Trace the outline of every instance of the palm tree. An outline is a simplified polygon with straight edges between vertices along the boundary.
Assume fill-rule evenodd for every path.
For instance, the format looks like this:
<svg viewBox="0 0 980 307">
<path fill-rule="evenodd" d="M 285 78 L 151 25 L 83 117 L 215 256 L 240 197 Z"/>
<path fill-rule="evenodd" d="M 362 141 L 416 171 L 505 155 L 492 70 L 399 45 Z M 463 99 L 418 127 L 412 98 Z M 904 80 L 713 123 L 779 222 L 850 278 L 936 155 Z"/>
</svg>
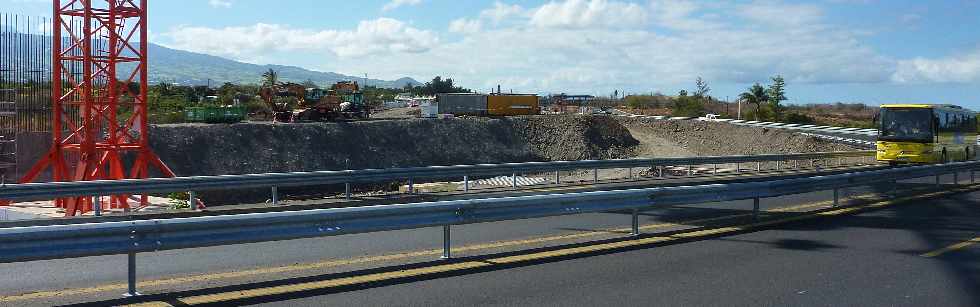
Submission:
<svg viewBox="0 0 980 307">
<path fill-rule="evenodd" d="M 263 85 L 267 87 L 274 88 L 278 85 L 278 73 L 274 70 L 270 68 L 267 72 L 263 73 L 262 78 L 263 76 Z"/>
<path fill-rule="evenodd" d="M 739 95 L 740 99 L 748 103 L 754 104 L 756 107 L 755 118 L 758 122 L 760 116 L 761 110 L 761 105 L 769 100 L 769 98 L 766 90 L 760 83 L 756 83 L 745 92 Z"/>
</svg>

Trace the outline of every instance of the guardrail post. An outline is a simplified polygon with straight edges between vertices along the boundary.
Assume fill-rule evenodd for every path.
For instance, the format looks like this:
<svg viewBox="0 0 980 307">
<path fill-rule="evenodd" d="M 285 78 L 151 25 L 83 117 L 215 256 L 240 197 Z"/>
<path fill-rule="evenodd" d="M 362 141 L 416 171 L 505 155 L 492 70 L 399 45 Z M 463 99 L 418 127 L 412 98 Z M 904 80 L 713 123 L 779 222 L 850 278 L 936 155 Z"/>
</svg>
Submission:
<svg viewBox="0 0 980 307">
<path fill-rule="evenodd" d="M 101 202 L 102 196 L 101 195 L 93 197 L 93 207 L 95 216 L 102 216 L 102 209 Z"/>
<path fill-rule="evenodd" d="M 512 187 L 513 189 L 517 189 L 518 188 L 517 181 L 517 173 L 513 173 L 512 176 Z"/>
<path fill-rule="evenodd" d="M 633 209 L 632 212 L 632 229 L 631 236 L 638 236 L 640 235 L 639 226 L 639 210 L 637 209 Z"/>
<path fill-rule="evenodd" d="M 713 174 L 717 174 L 718 172 L 718 165 L 716 164 L 712 164 L 713 172 Z"/>
<path fill-rule="evenodd" d="M 464 192 L 469 192 L 469 180 L 468 176 L 464 176 L 463 178 L 464 184 Z"/>
<path fill-rule="evenodd" d="M 736 173 L 740 173 L 741 172 L 740 163 L 736 162 Z"/>
<path fill-rule="evenodd" d="M 795 169 L 799 169 L 799 160 L 794 160 L 794 167 Z"/>
<path fill-rule="evenodd" d="M 662 166 L 658 166 L 658 177 L 664 177 L 664 167 Z"/>
<path fill-rule="evenodd" d="M 629 168 L 628 169 L 628 179 L 631 180 L 633 179 L 633 168 L 631 167 Z"/>
<path fill-rule="evenodd" d="M 415 194 L 414 184 L 414 180 L 413 178 L 409 178 L 408 181 L 408 190 L 409 194 Z"/>
<path fill-rule="evenodd" d="M 833 207 L 838 207 L 839 205 L 839 190 L 838 188 L 834 188 L 833 191 Z"/>
<path fill-rule="evenodd" d="M 761 162 L 757 162 L 757 172 L 761 172 L 762 168 L 762 164 Z"/>
<path fill-rule="evenodd" d="M 351 187 L 350 183 L 345 183 L 345 199 L 350 200 L 352 197 Z M 386 188 L 385 190 L 387 190 Z"/>
<path fill-rule="evenodd" d="M 688 165 L 687 172 L 688 176 L 693 176 L 694 174 L 693 169 L 693 165 Z"/>
<path fill-rule="evenodd" d="M 593 171 L 593 183 L 597 184 L 599 182 L 598 169 L 599 168 L 594 168 Z"/>
<path fill-rule="evenodd" d="M 124 294 L 124 297 L 133 297 L 141 295 L 136 289 L 136 253 L 131 251 L 128 255 L 128 288 L 127 293 Z"/>
<path fill-rule="evenodd" d="M 559 185 L 561 181 L 560 176 L 560 170 L 556 170 L 555 173 L 555 184 L 558 185 Z"/>
<path fill-rule="evenodd" d="M 190 210 L 195 210 L 197 209 L 196 202 L 196 193 L 193 191 L 189 191 L 188 193 L 189 197 L 188 202 Z"/>
<path fill-rule="evenodd" d="M 278 191 L 278 187 L 276 186 L 272 186 L 271 189 L 272 198 L 271 199 L 272 205 L 278 205 L 279 199 Z"/>
<path fill-rule="evenodd" d="M 443 259 L 451 259 L 451 225 L 443 225 L 443 255 L 440 257 Z"/>
<path fill-rule="evenodd" d="M 776 162 L 776 171 L 782 170 L 781 169 L 781 162 L 782 161 L 778 160 Z"/>
<path fill-rule="evenodd" d="M 136 248 L 138 248 L 137 233 L 135 229 L 135 224 L 133 224 L 133 228 L 130 233 L 130 239 L 131 241 L 130 246 L 131 250 L 127 255 L 127 285 L 128 283 L 127 292 L 122 296 L 127 297 L 133 297 L 141 295 L 136 289 L 137 280 L 136 275 Z"/>
<path fill-rule="evenodd" d="M 758 220 L 759 213 L 760 209 L 760 199 L 758 198 L 754 198 L 753 201 L 753 221 Z"/>
</svg>

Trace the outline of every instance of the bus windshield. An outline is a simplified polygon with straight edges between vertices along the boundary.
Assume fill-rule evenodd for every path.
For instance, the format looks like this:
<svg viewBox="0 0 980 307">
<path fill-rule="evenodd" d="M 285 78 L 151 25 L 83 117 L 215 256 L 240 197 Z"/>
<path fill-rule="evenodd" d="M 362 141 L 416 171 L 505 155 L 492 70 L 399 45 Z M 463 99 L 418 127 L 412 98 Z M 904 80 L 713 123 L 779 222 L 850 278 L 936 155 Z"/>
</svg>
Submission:
<svg viewBox="0 0 980 307">
<path fill-rule="evenodd" d="M 933 142 L 932 115 L 932 110 L 924 108 L 882 108 L 880 113 L 879 140 L 884 141 L 900 141 L 929 142 Z"/>
</svg>

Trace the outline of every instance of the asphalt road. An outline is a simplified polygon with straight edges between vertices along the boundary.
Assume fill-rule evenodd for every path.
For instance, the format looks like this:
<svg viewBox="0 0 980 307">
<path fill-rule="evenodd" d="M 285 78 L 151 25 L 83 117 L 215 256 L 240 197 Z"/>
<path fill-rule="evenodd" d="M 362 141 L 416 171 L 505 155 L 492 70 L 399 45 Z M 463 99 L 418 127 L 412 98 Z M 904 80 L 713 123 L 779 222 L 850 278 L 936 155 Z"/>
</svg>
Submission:
<svg viewBox="0 0 980 307">
<path fill-rule="evenodd" d="M 425 306 L 461 306 L 490 305 L 530 306 L 945 306 L 979 306 L 980 300 L 980 246 L 954 251 L 932 258 L 919 256 L 924 253 L 980 236 L 980 193 L 916 204 L 853 216 L 791 224 L 768 230 L 683 244 L 638 249 L 452 277 L 405 283 L 384 287 L 272 302 L 265 305 L 379 306 L 384 305 Z"/>
<path fill-rule="evenodd" d="M 939 200 L 919 201 L 852 216 L 837 216 L 778 225 L 773 228 L 663 242 L 657 236 L 624 241 L 623 227 L 629 224 L 629 216 L 616 213 L 581 215 L 454 227 L 455 261 L 440 261 L 441 229 L 437 228 L 141 254 L 138 261 L 140 288 L 148 300 L 164 306 L 197 303 L 293 305 L 612 305 L 907 305 L 980 306 L 980 246 L 965 246 L 928 258 L 924 254 L 980 236 L 980 193 L 953 195 Z M 116 304 L 131 302 L 117 299 L 124 290 L 125 256 L 108 256 L 0 265 L 0 306 L 43 306 L 73 303 Z M 680 237 L 698 227 L 752 223 L 746 215 L 752 202 L 734 202 L 664 208 L 643 214 L 644 233 L 673 233 Z M 802 205 L 809 210 L 827 208 L 828 192 L 762 200 L 763 210 Z M 843 195 L 864 195 L 868 190 L 854 190 Z M 241 299 L 245 294 L 279 293 Z M 767 217 L 779 218 L 787 212 L 770 212 Z M 536 255 L 562 254 L 535 260 Z"/>
</svg>

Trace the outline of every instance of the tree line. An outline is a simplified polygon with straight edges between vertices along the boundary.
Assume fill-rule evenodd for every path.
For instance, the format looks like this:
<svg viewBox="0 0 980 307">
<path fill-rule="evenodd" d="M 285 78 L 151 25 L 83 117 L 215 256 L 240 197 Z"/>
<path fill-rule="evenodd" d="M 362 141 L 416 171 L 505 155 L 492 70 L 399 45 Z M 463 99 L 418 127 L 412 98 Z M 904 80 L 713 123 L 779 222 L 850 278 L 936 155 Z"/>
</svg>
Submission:
<svg viewBox="0 0 980 307">
<path fill-rule="evenodd" d="M 249 114 L 261 114 L 270 112 L 269 107 L 260 99 L 259 94 L 263 86 L 268 86 L 270 82 L 280 83 L 277 71 L 272 70 L 263 73 L 262 84 L 242 84 L 224 83 L 218 87 L 181 85 L 168 82 L 162 82 L 150 85 L 148 93 L 148 100 L 150 111 L 150 120 L 154 123 L 175 123 L 183 121 L 183 112 L 186 108 L 202 106 L 228 106 L 236 104 L 246 107 Z M 436 76 L 432 80 L 420 85 L 407 84 L 404 88 L 387 88 L 361 85 L 361 90 L 368 105 L 374 107 L 380 107 L 384 101 L 394 99 L 398 94 L 407 93 L 415 95 L 433 95 L 441 93 L 471 92 L 471 90 L 456 85 L 453 79 Z M 318 84 L 310 80 L 300 83 L 307 88 L 329 88 L 331 84 Z"/>
</svg>

